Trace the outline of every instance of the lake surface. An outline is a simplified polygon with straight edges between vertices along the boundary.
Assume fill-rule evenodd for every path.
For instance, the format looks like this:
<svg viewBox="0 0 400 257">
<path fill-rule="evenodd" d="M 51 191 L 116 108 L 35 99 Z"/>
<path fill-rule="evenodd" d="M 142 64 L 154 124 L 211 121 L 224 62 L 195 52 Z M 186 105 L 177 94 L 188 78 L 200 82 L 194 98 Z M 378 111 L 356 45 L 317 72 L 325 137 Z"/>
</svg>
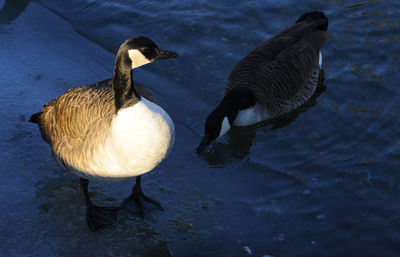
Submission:
<svg viewBox="0 0 400 257">
<path fill-rule="evenodd" d="M 399 1 L 265 1 L 176 1 L 18 0 L 4 1 L 0 2 L 0 81 L 1 85 L 0 202 L 0 256 L 295 256 L 400 256 L 400 249 L 400 12 Z M 85 221 L 85 206 L 78 178 L 63 172 L 52 158 L 49 146 L 41 139 L 37 126 L 27 122 L 31 114 L 38 111 L 44 103 L 56 97 L 72 87 L 111 77 L 115 54 L 121 42 L 134 35 L 145 35 L 164 48 L 177 51 L 180 58 L 150 64 L 134 72 L 135 79 L 147 86 L 176 124 L 176 141 L 173 150 L 166 160 L 153 171 L 143 176 L 144 192 L 162 203 L 165 211 L 152 214 L 143 220 L 121 212 L 118 218 L 118 226 L 94 233 L 90 232 Z M 228 76 L 234 65 L 254 47 L 296 21 L 302 13 L 316 9 L 324 11 L 329 18 L 329 38 L 323 49 L 324 82 L 317 95 L 299 110 L 275 121 L 244 128 L 235 128 L 203 154 L 198 155 L 195 150 L 202 137 L 204 121 L 219 101 Z M 100 204 L 118 204 L 130 191 L 134 180 L 119 184 L 90 184 L 90 190 L 95 201 Z"/>
</svg>

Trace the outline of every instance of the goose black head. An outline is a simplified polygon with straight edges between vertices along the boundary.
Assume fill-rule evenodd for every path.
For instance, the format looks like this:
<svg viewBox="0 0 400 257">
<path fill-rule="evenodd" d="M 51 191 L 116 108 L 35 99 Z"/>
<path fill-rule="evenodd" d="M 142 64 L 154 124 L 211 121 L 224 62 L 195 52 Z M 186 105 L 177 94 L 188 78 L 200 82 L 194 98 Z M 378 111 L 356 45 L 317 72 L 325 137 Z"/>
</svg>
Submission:
<svg viewBox="0 0 400 257">
<path fill-rule="evenodd" d="M 142 98 L 133 85 L 133 69 L 154 61 L 163 59 L 174 58 L 178 56 L 178 54 L 174 52 L 164 50 L 159 47 L 150 39 L 142 36 L 136 36 L 128 39 L 120 46 L 116 56 L 114 68 L 113 81 L 113 88 L 115 95 L 114 97 L 115 101 L 116 111 L 132 106 Z"/>
<path fill-rule="evenodd" d="M 175 58 L 179 55 L 176 52 L 164 50 L 159 47 L 150 39 L 142 36 L 138 36 L 127 39 L 120 47 L 117 54 L 117 61 L 123 62 L 127 66 L 133 69 L 154 61 L 159 60 L 171 58 Z"/>
<path fill-rule="evenodd" d="M 225 96 L 217 107 L 208 117 L 205 124 L 205 129 L 203 138 L 197 149 L 197 152 L 200 153 L 213 141 L 218 138 L 223 136 L 230 130 L 231 126 L 234 122 L 239 111 L 249 108 L 255 105 L 255 99 L 250 89 L 246 87 L 237 87 L 230 90 Z"/>
<path fill-rule="evenodd" d="M 204 135 L 202 140 L 197 148 L 197 152 L 199 153 L 203 152 L 205 148 L 218 138 L 224 135 L 228 132 L 231 127 L 228 117 L 223 114 L 225 113 L 220 110 L 221 109 L 216 109 L 209 115 L 206 121 Z"/>
</svg>

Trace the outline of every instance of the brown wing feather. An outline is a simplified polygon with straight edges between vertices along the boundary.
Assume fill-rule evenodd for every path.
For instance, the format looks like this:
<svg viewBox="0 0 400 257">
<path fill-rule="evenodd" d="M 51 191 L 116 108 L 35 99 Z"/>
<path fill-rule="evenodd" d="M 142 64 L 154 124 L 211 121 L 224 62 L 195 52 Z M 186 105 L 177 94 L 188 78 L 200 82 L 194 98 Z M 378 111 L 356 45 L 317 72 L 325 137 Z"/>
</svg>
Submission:
<svg viewBox="0 0 400 257">
<path fill-rule="evenodd" d="M 224 91 L 225 94 L 235 87 L 245 86 L 251 89 L 259 103 L 263 105 L 273 116 L 277 116 L 281 114 L 297 107 L 306 101 L 313 93 L 317 85 L 315 76 L 318 78 L 319 68 L 318 62 L 319 52 L 326 40 L 325 31 L 321 31 L 316 29 L 319 23 L 299 22 L 283 31 L 257 47 L 252 51 L 235 66 L 229 77 L 227 86 Z"/>
<path fill-rule="evenodd" d="M 54 154 L 58 156 L 64 161 L 71 165 L 73 164 L 74 160 L 68 160 L 74 156 L 78 156 L 86 151 L 82 151 L 85 139 L 91 134 L 98 133 L 98 141 L 106 135 L 104 128 L 110 127 L 112 119 L 115 114 L 115 107 L 112 89 L 105 87 L 101 88 L 97 86 L 84 86 L 71 89 L 61 96 L 45 105 L 41 112 L 39 124 L 42 136 L 51 146 Z M 102 127 L 94 126 L 101 119 Z"/>
</svg>

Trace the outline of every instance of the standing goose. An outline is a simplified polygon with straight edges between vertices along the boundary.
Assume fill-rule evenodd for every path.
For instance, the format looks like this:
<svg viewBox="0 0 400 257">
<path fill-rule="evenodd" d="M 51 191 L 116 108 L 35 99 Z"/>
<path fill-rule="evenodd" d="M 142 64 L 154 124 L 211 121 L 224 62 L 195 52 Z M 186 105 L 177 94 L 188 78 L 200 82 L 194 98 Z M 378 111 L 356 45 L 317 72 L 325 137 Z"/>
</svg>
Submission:
<svg viewBox="0 0 400 257">
<path fill-rule="evenodd" d="M 296 23 L 260 45 L 253 50 L 236 65 L 230 75 L 223 94 L 223 98 L 217 107 L 208 117 L 205 124 L 205 131 L 204 136 L 197 149 L 198 153 L 202 152 L 211 142 L 225 134 L 232 125 L 241 126 L 248 126 L 264 120 L 278 117 L 298 107 L 304 103 L 312 96 L 316 89 L 322 62 L 322 57 L 320 50 L 326 40 L 326 33 L 328 25 L 328 19 L 322 12 L 314 11 L 302 15 Z"/>
<path fill-rule="evenodd" d="M 79 176 L 87 206 L 86 218 L 89 228 L 93 231 L 108 225 L 116 224 L 117 207 L 104 207 L 93 205 L 88 193 L 88 186 L 89 180 L 111 182 L 136 177 L 136 182 L 131 195 L 122 202 L 121 207 L 136 215 L 142 216 L 151 209 L 163 209 L 157 202 L 144 195 L 141 189 L 141 175 L 153 169 L 164 159 L 174 143 L 174 125 L 170 117 L 161 107 L 154 103 L 154 99 L 148 91 L 133 81 L 132 70 L 143 65 L 157 60 L 178 57 L 175 52 L 162 50 L 151 40 L 145 37 L 134 37 L 125 41 L 118 50 L 114 68 L 113 79 L 71 89 L 56 99 L 45 104 L 43 109 L 38 113 L 33 114 L 29 121 L 38 123 L 43 139 L 50 144 L 53 155 L 59 166 L 65 170 Z"/>
</svg>

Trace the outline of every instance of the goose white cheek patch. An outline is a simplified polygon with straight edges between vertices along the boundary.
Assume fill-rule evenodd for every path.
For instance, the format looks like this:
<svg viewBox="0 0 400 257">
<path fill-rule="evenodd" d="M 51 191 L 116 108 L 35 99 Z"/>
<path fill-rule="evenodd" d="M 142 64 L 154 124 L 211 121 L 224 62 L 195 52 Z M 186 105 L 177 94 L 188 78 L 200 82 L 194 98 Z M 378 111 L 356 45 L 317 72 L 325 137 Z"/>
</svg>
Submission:
<svg viewBox="0 0 400 257">
<path fill-rule="evenodd" d="M 227 117 L 226 116 L 223 120 L 221 127 L 220 133 L 218 137 L 218 138 L 222 136 L 227 133 L 227 132 L 231 127 L 229 123 L 229 121 Z"/>
<path fill-rule="evenodd" d="M 129 56 L 132 62 L 132 67 L 130 68 L 134 69 L 138 67 L 139 67 L 151 62 L 138 50 L 136 49 L 130 49 L 129 51 L 128 49 Z"/>
</svg>

